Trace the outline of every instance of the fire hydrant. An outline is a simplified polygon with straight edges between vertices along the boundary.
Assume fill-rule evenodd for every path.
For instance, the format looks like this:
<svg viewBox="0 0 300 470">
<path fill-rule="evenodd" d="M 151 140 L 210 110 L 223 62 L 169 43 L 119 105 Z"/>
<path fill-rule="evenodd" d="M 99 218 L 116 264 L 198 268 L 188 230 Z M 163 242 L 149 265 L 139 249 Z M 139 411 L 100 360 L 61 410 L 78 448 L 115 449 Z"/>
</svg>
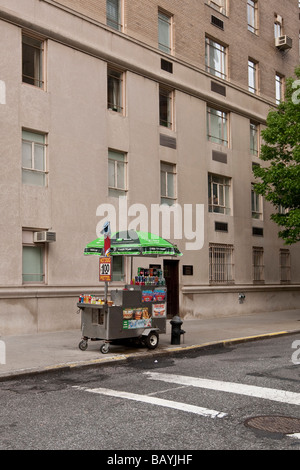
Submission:
<svg viewBox="0 0 300 470">
<path fill-rule="evenodd" d="M 171 339 L 171 344 L 180 344 L 180 336 L 186 332 L 180 328 L 183 322 L 180 318 L 179 316 L 174 316 L 170 322 L 171 326 L 172 324 Z"/>
</svg>

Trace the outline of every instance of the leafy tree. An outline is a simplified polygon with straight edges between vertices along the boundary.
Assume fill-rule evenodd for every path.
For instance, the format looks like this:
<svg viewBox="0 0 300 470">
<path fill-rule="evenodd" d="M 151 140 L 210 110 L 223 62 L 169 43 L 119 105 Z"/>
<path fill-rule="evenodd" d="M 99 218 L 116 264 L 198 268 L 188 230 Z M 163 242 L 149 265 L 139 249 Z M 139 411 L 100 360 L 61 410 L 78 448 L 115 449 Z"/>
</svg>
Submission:
<svg viewBox="0 0 300 470">
<path fill-rule="evenodd" d="M 285 240 L 285 243 L 290 245 L 300 241 L 300 127 L 300 66 L 294 71 L 298 80 L 288 79 L 287 81 L 285 101 L 281 102 L 276 109 L 269 112 L 267 119 L 267 127 L 261 132 L 264 142 L 261 148 L 260 158 L 269 164 L 264 167 L 260 166 L 255 166 L 253 170 L 255 177 L 260 180 L 253 186 L 256 192 L 264 196 L 266 200 L 270 201 L 277 211 L 271 215 L 271 219 L 279 226 L 279 231 L 278 236 Z"/>
</svg>

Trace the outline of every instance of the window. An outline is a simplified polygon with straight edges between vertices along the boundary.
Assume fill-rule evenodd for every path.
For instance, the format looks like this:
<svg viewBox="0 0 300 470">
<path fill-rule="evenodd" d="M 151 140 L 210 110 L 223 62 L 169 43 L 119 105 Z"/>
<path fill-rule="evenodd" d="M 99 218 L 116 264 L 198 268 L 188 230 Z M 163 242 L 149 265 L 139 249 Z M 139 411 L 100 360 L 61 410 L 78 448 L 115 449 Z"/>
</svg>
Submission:
<svg viewBox="0 0 300 470">
<path fill-rule="evenodd" d="M 108 68 L 107 81 L 107 103 L 108 109 L 121 113 L 123 112 L 123 73 L 114 69 Z"/>
<path fill-rule="evenodd" d="M 121 31 L 122 27 L 121 20 L 121 1 L 119 0 L 107 0 L 106 3 L 106 15 L 107 25 L 114 29 L 118 31 Z"/>
<path fill-rule="evenodd" d="M 167 14 L 160 11 L 158 13 L 158 48 L 162 51 L 168 54 L 171 54 L 172 50 L 172 16 Z"/>
<path fill-rule="evenodd" d="M 33 232 L 28 230 L 24 230 L 22 234 L 23 245 L 22 250 L 22 283 L 45 283 L 45 244 L 33 244 Z"/>
<path fill-rule="evenodd" d="M 284 79 L 282 75 L 276 74 L 275 77 L 275 92 L 276 102 L 277 106 L 282 100 L 283 102 L 283 85 Z"/>
<path fill-rule="evenodd" d="M 253 261 L 253 281 L 256 282 L 264 282 L 264 251 L 262 247 L 253 247 L 253 253 L 252 251 Z"/>
<path fill-rule="evenodd" d="M 280 279 L 281 283 L 289 283 L 291 280 L 291 275 L 290 270 L 291 272 L 290 257 L 290 251 L 287 249 L 280 249 Z"/>
<path fill-rule="evenodd" d="M 127 178 L 126 173 L 126 154 L 112 150 L 108 150 L 108 178 L 109 196 L 117 197 L 126 195 L 126 182 Z"/>
<path fill-rule="evenodd" d="M 208 204 L 209 212 L 219 213 L 223 214 L 230 215 L 230 180 L 229 178 L 212 174 L 208 174 Z"/>
<path fill-rule="evenodd" d="M 248 30 L 255 34 L 257 34 L 258 31 L 257 26 L 258 23 L 257 18 L 257 1 L 255 0 L 247 0 L 247 14 Z"/>
<path fill-rule="evenodd" d="M 176 166 L 172 164 L 161 162 L 161 204 L 173 205 L 176 201 Z"/>
<path fill-rule="evenodd" d="M 256 94 L 258 92 L 257 79 L 258 64 L 252 60 L 249 59 L 248 62 L 248 89 L 251 93 L 255 93 Z"/>
<path fill-rule="evenodd" d="M 173 128 L 172 117 L 173 119 L 173 91 L 170 90 L 164 87 L 160 86 L 159 89 L 159 111 L 160 125 L 171 129 Z"/>
<path fill-rule="evenodd" d="M 233 255 L 233 245 L 217 244 L 209 244 L 209 279 L 210 283 L 227 284 L 234 282 L 234 277 L 233 270 L 234 272 Z"/>
<path fill-rule="evenodd" d="M 42 186 L 46 186 L 47 182 L 46 177 L 47 177 L 46 162 L 46 142 L 45 144 L 46 135 L 23 130 L 22 133 L 22 180 L 24 184 Z"/>
<path fill-rule="evenodd" d="M 258 157 L 259 153 L 259 125 L 258 125 L 254 123 L 250 122 L 250 152 L 253 156 Z"/>
<path fill-rule="evenodd" d="M 228 145 L 228 127 L 227 123 L 228 119 L 228 114 L 225 112 L 209 107 L 207 109 L 207 132 L 208 140 L 223 145 L 227 147 Z"/>
<path fill-rule="evenodd" d="M 252 214 L 252 218 L 262 220 L 263 216 L 262 209 L 262 199 L 261 195 L 257 194 L 254 189 L 254 187 L 252 184 L 251 195 L 251 204 Z"/>
<path fill-rule="evenodd" d="M 44 86 L 43 71 L 43 59 L 44 43 L 42 40 L 34 38 L 29 36 L 23 35 L 22 38 L 22 82 L 41 88 L 45 87 Z"/>
<path fill-rule="evenodd" d="M 218 43 L 211 39 L 207 38 L 205 40 L 205 55 L 206 71 L 217 77 L 221 78 L 226 79 L 227 75 L 226 66 L 226 47 Z"/>
<path fill-rule="evenodd" d="M 226 15 L 226 5 L 227 1 L 225 0 L 207 0 L 208 5 L 209 5 L 216 10 L 221 13 L 225 15 Z"/>
</svg>

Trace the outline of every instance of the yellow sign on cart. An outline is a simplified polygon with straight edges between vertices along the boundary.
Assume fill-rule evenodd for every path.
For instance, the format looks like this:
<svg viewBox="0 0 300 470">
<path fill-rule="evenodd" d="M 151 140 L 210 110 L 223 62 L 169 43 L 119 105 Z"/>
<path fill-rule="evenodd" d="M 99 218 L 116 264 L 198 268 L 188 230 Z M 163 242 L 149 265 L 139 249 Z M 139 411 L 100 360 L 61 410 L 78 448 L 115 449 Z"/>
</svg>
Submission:
<svg viewBox="0 0 300 470">
<path fill-rule="evenodd" d="M 112 266 L 110 257 L 100 257 L 99 260 L 99 280 L 102 281 L 111 281 L 111 266 Z"/>
</svg>

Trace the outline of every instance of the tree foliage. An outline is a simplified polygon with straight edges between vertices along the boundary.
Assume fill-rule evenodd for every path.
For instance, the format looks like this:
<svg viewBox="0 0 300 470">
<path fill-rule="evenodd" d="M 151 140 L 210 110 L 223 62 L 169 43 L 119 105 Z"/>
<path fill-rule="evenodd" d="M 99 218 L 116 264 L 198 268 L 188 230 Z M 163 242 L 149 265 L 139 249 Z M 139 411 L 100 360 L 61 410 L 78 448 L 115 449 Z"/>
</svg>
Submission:
<svg viewBox="0 0 300 470">
<path fill-rule="evenodd" d="M 256 166 L 253 170 L 258 181 L 254 186 L 255 191 L 265 197 L 274 207 L 275 212 L 271 215 L 271 219 L 279 226 L 279 237 L 285 240 L 285 244 L 292 244 L 300 241 L 300 126 L 300 67 L 295 69 L 296 81 L 291 78 L 287 80 L 285 101 L 281 102 L 276 109 L 269 112 L 267 119 L 267 127 L 261 132 L 264 142 L 261 148 L 260 158 L 269 164 L 263 166 Z"/>
</svg>

